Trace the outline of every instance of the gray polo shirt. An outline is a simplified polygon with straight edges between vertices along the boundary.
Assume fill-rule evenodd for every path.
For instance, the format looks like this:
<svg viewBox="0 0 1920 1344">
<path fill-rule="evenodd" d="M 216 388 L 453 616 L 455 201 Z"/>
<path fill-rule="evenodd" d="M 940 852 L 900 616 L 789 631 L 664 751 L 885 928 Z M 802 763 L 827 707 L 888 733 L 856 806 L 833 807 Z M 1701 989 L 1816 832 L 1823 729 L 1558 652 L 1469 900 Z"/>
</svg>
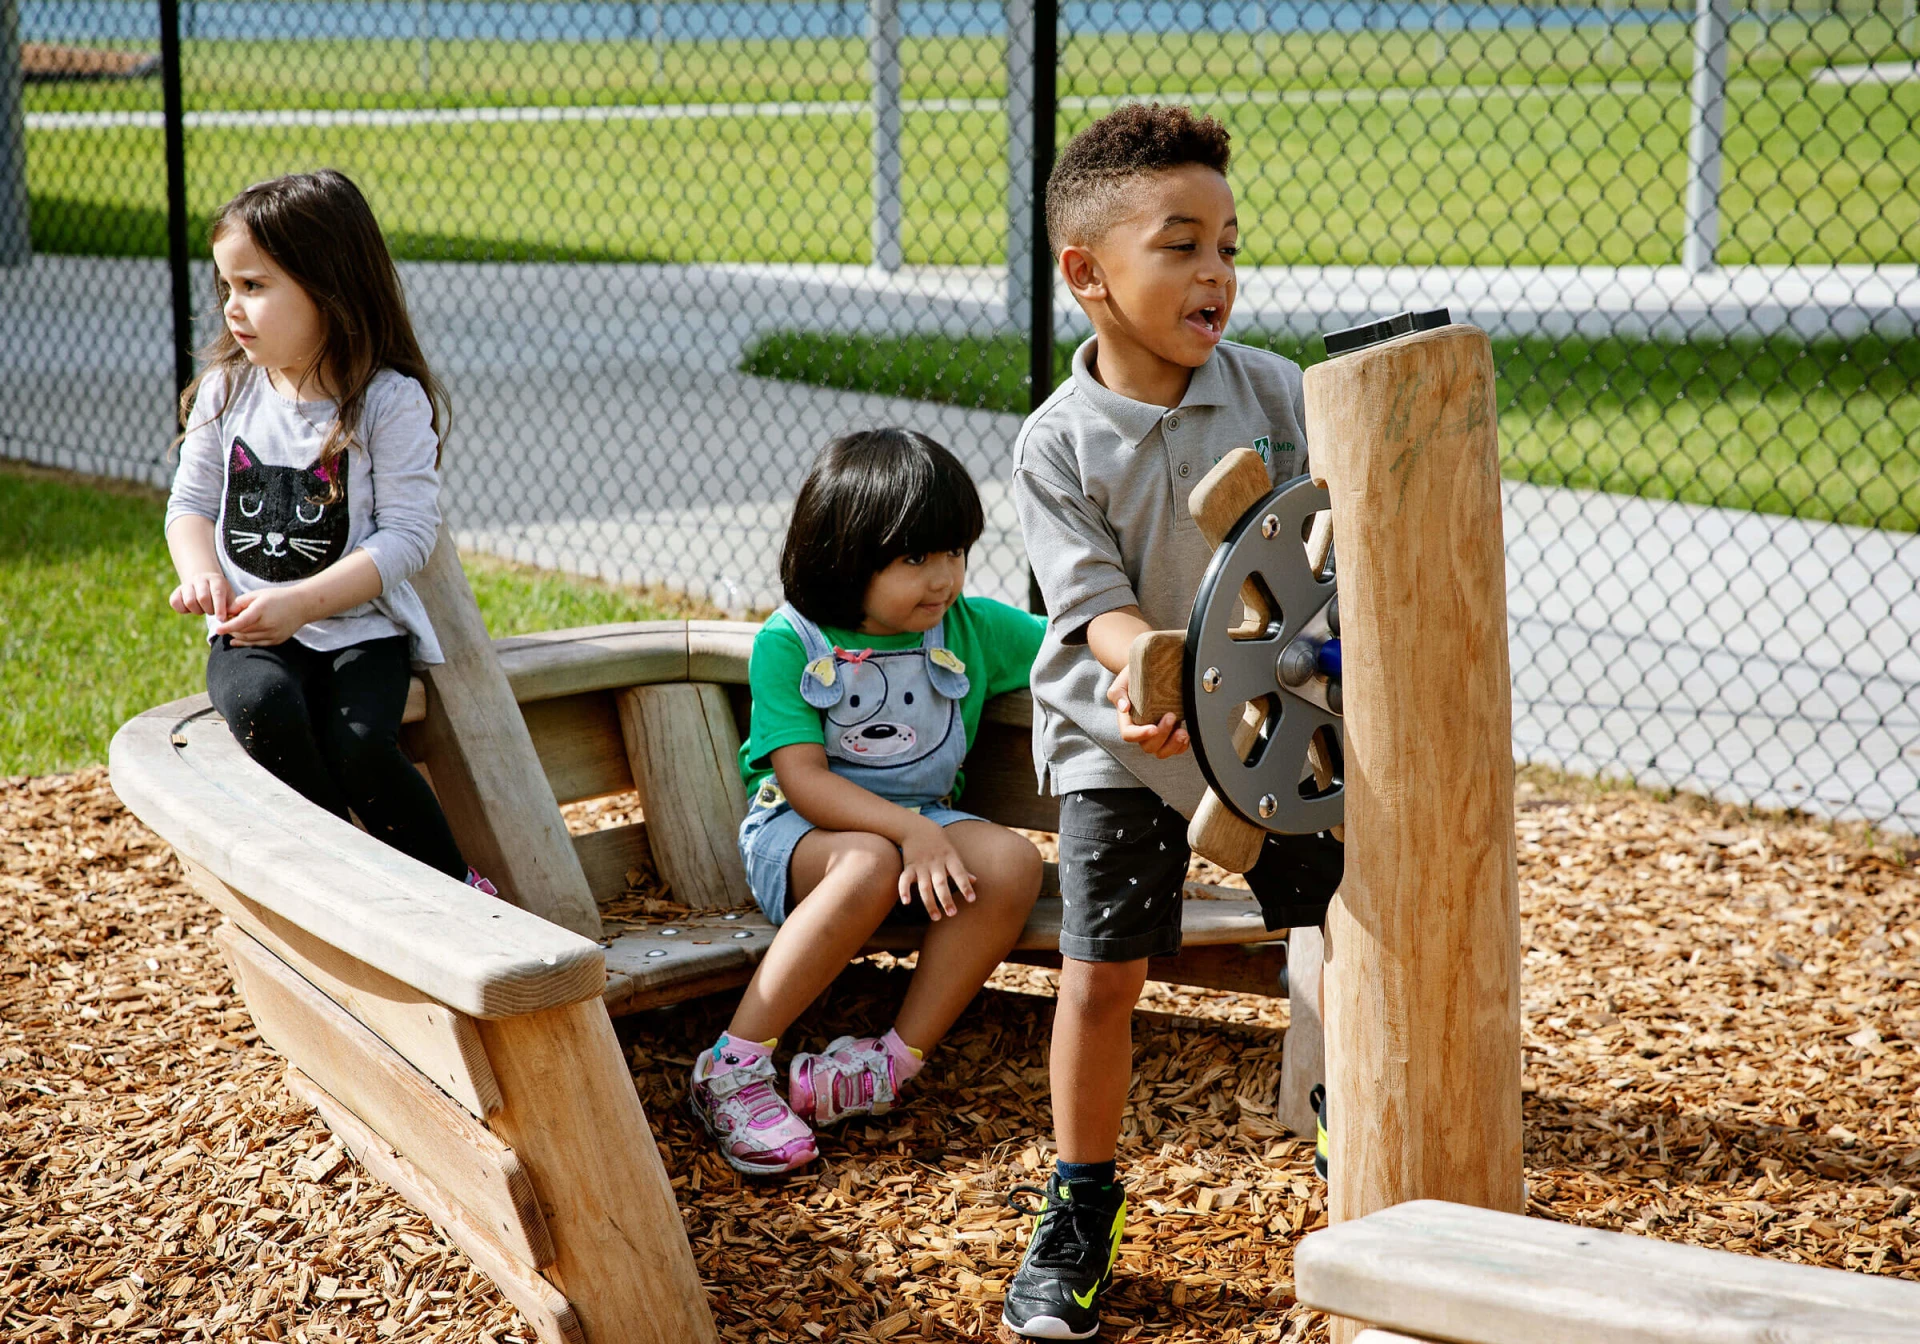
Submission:
<svg viewBox="0 0 1920 1344">
<path fill-rule="evenodd" d="M 1260 450 L 1276 483 L 1306 471 L 1302 374 L 1296 363 L 1269 352 L 1225 341 L 1195 373 L 1180 406 L 1170 409 L 1127 399 L 1104 386 L 1093 375 L 1096 341 L 1090 338 L 1075 353 L 1071 377 L 1025 423 L 1015 445 L 1012 491 L 1029 558 L 1045 600 L 1049 623 L 1032 675 L 1035 764 L 1043 791 L 1057 795 L 1094 788 L 1147 787 L 1190 817 L 1206 786 L 1191 752 L 1161 762 L 1120 738 L 1114 709 L 1104 697 L 1112 678 L 1086 646 L 1086 627 L 1097 615 L 1135 605 L 1154 629 L 1184 629 L 1211 551 L 1187 510 L 1187 495 L 1214 463 L 1238 446 Z"/>
</svg>

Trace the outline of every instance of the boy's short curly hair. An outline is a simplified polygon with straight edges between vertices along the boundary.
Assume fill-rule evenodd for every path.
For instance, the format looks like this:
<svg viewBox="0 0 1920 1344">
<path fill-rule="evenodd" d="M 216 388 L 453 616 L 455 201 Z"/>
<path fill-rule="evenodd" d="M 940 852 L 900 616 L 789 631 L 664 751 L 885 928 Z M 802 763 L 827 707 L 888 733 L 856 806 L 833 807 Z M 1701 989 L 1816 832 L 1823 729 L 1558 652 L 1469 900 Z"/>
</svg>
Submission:
<svg viewBox="0 0 1920 1344">
<path fill-rule="evenodd" d="M 1126 183 L 1139 175 L 1197 164 L 1225 175 L 1230 159 L 1230 134 L 1220 122 L 1180 106 L 1136 103 L 1120 107 L 1075 135 L 1057 160 L 1047 183 L 1046 214 L 1050 248 L 1056 257 L 1066 245 L 1091 245 L 1121 216 Z"/>
</svg>

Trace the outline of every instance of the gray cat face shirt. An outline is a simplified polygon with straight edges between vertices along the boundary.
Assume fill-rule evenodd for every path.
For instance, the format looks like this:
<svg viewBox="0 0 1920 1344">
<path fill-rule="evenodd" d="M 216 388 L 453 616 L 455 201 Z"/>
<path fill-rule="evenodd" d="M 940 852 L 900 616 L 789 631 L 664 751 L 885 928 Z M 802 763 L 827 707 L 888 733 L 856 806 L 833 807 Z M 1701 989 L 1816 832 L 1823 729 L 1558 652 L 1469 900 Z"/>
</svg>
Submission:
<svg viewBox="0 0 1920 1344">
<path fill-rule="evenodd" d="M 230 385 L 221 370 L 209 374 L 196 398 L 168 505 L 166 526 L 189 513 L 212 521 L 221 571 L 235 595 L 308 579 L 358 549 L 367 552 L 381 573 L 383 591 L 372 601 L 301 627 L 293 637 L 308 648 L 325 651 L 405 633 L 416 663 L 437 663 L 444 659 L 425 609 L 409 581 L 431 555 L 439 527 L 437 452 L 431 407 L 420 383 L 388 369 L 376 375 L 366 392 L 356 446 L 346 452 L 339 481 L 320 462 L 321 451 L 337 413 L 330 401 L 295 401 L 274 390 L 263 372 L 247 370 Z"/>
</svg>

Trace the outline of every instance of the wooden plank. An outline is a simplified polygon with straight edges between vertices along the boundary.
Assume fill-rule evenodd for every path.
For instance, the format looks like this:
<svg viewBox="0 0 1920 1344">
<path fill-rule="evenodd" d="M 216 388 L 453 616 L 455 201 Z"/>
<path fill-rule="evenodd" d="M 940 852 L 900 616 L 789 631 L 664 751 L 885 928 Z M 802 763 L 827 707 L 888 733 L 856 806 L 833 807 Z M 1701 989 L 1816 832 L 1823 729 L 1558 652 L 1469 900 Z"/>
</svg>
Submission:
<svg viewBox="0 0 1920 1344">
<path fill-rule="evenodd" d="M 597 1000 L 530 1016 L 483 1023 L 482 1034 L 506 1100 L 493 1125 L 532 1168 L 556 1249 L 550 1275 L 573 1304 L 594 1344 L 717 1344 L 717 1334 L 669 1180 L 607 1012 Z"/>
<path fill-rule="evenodd" d="M 614 693 L 601 691 L 535 702 L 522 707 L 522 715 L 554 798 L 564 803 L 629 791 L 635 785 L 623 746 Z"/>
<path fill-rule="evenodd" d="M 516 636 L 492 641 L 516 701 L 524 705 L 569 695 L 634 685 L 687 680 L 687 623 L 671 620 L 612 624 Z"/>
<path fill-rule="evenodd" d="M 687 672 L 685 621 L 664 621 L 604 625 L 494 639 L 493 646 L 517 701 L 524 706 L 548 699 L 634 685 L 686 680 Z M 417 676 L 412 679 L 403 723 L 417 723 L 426 717 L 426 683 Z"/>
<path fill-rule="evenodd" d="M 689 668 L 685 679 L 696 682 L 710 682 L 745 686 L 748 681 L 748 666 L 753 639 L 760 629 L 758 622 L 688 621 Z"/>
<path fill-rule="evenodd" d="M 1325 1003 L 1331 1147 L 1330 1219 L 1337 1223 L 1412 1199 L 1443 1198 L 1516 1213 L 1523 1208 L 1519 921 L 1514 822 L 1511 704 L 1493 360 L 1485 332 L 1453 324 L 1317 364 L 1305 380 L 1305 406 L 1313 467 L 1329 489 L 1339 565 L 1344 689 L 1346 872 L 1324 925 L 1333 957 Z"/>
<path fill-rule="evenodd" d="M 1430 1344 L 1427 1340 L 1402 1333 L 1370 1328 L 1362 1331 L 1355 1337 L 1354 1344 Z"/>
<path fill-rule="evenodd" d="M 1287 941 L 1287 968 L 1289 1019 L 1283 1048 L 1282 1075 L 1275 1108 L 1276 1119 L 1296 1135 L 1310 1139 L 1315 1136 L 1318 1118 L 1309 1098 L 1313 1088 L 1326 1082 L 1325 1040 L 1322 1016 L 1323 940 L 1319 926 L 1291 928 Z"/>
<path fill-rule="evenodd" d="M 368 1173 L 394 1190 L 449 1237 L 531 1325 L 542 1344 L 587 1344 L 585 1333 L 569 1301 L 534 1268 L 516 1259 L 504 1245 L 348 1109 L 298 1068 L 289 1065 L 285 1079 L 289 1091 L 315 1109 L 327 1126 Z"/>
<path fill-rule="evenodd" d="M 610 1011 L 623 1013 L 685 1000 L 709 992 L 745 984 L 772 941 L 775 930 L 757 910 L 701 912 L 668 924 L 652 924 L 623 931 L 607 947 L 609 982 L 604 999 Z"/>
<path fill-rule="evenodd" d="M 747 806 L 738 768 L 739 739 L 725 692 L 712 682 L 633 687 L 617 696 L 620 726 L 626 752 L 646 820 L 657 871 L 680 903 L 698 910 L 725 909 L 752 903 L 736 836 Z"/>
<path fill-rule="evenodd" d="M 770 943 L 775 931 L 757 911 L 694 914 L 691 918 L 622 931 L 606 950 L 609 977 L 604 1002 L 617 1015 L 674 1003 L 745 985 Z M 1156 980 L 1274 996 L 1280 993 L 1280 977 L 1287 958 L 1287 944 L 1265 931 L 1251 901 L 1191 900 L 1186 907 L 1189 943 L 1179 956 L 1154 960 L 1149 974 Z M 1057 967 L 1058 900 L 1053 887 L 1044 886 L 1038 916 L 1008 960 Z M 863 951 L 908 951 L 918 946 L 921 928 L 911 924 L 885 927 Z"/>
<path fill-rule="evenodd" d="M 243 895 L 191 860 L 181 860 L 190 885 L 240 927 L 367 1028 L 480 1120 L 500 1105 L 500 1094 L 472 1019 L 429 998 L 409 986 L 349 956 Z"/>
<path fill-rule="evenodd" d="M 626 888 L 628 871 L 646 870 L 653 863 L 646 824 L 641 822 L 575 835 L 574 844 L 597 901 L 603 904 L 621 895 Z"/>
<path fill-rule="evenodd" d="M 1257 901 L 1243 891 L 1189 883 L 1190 896 L 1185 900 L 1182 913 L 1183 943 L 1188 947 L 1274 942 L 1285 936 L 1266 930 Z M 1051 862 L 1044 864 L 1041 893 L 1015 947 L 1023 951 L 1057 949 L 1063 913 L 1058 891 L 1057 866 Z M 919 923 L 884 923 L 865 946 L 864 951 L 906 952 L 918 948 L 926 927 Z"/>
<path fill-rule="evenodd" d="M 1281 995 L 1280 976 L 1285 966 L 1286 944 L 1282 940 L 1243 944 L 1222 943 L 1186 946 L 1177 956 L 1151 959 L 1147 978 L 1164 983 L 1218 989 L 1277 998 Z M 1062 960 L 1058 951 L 1015 951 L 1006 959 L 1011 962 L 1058 968 Z"/>
<path fill-rule="evenodd" d="M 554 796 L 462 570 L 450 535 L 443 521 L 434 554 L 411 582 L 430 618 L 446 661 L 425 670 L 429 704 L 419 734 L 442 808 L 468 862 L 492 879 L 506 900 L 590 939 L 600 938 L 599 915 Z"/>
<path fill-rule="evenodd" d="M 988 700 L 983 709 L 982 722 L 999 724 L 1031 731 L 1034 707 L 1029 691 L 1023 689 L 1002 694 Z"/>
<path fill-rule="evenodd" d="M 516 1258 L 537 1266 L 552 1261 L 554 1250 L 532 1184 L 515 1153 L 352 1016 L 311 985 L 249 935 L 229 923 L 214 934 L 236 977 L 253 1018 L 267 1042 L 342 1102 L 500 1240 Z M 587 1006 L 603 1013 L 597 1000 Z"/>
<path fill-rule="evenodd" d="M 605 985 L 604 961 L 597 945 L 428 868 L 313 805 L 247 758 L 203 695 L 148 711 L 121 727 L 110 748 L 112 782 L 123 803 L 187 859 L 197 862 L 245 895 L 339 950 L 472 1017 L 511 1015 L 599 996 Z"/>
<path fill-rule="evenodd" d="M 965 786 L 957 806 L 1003 825 L 1052 832 L 1058 830 L 1059 798 L 1040 793 L 1033 764 L 1030 729 L 983 720 L 964 764 Z"/>
<path fill-rule="evenodd" d="M 1420 1199 L 1307 1235 L 1295 1250 L 1296 1293 L 1303 1304 L 1394 1330 L 1473 1344 L 1843 1344 L 1912 1344 L 1920 1340 L 1920 1285 L 1902 1280 L 1768 1260 L 1431 1200 Z M 1339 945 L 1335 962 L 1344 966 L 1348 948 Z"/>
</svg>

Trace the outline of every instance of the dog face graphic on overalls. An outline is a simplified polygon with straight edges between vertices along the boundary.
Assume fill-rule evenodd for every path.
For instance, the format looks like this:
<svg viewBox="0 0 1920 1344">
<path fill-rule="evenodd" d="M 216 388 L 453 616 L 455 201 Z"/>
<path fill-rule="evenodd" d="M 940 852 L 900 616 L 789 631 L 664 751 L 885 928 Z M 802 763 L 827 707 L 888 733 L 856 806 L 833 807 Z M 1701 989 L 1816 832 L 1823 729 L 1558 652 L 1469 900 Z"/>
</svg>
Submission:
<svg viewBox="0 0 1920 1344">
<path fill-rule="evenodd" d="M 971 687 L 962 661 L 944 645 L 944 619 L 924 634 L 920 647 L 900 650 L 844 649 L 831 645 L 819 628 L 788 605 L 780 610 L 801 637 L 807 659 L 799 685 L 804 701 L 822 713 L 824 747 L 831 769 L 888 799 L 911 807 L 938 800 L 948 793 L 965 756 L 966 738 L 958 707 Z"/>
<path fill-rule="evenodd" d="M 827 756 L 871 768 L 899 767 L 918 761 L 938 751 L 953 728 L 954 701 L 934 692 L 927 672 L 927 659 L 919 649 L 896 655 L 842 656 L 837 675 L 844 683 L 839 703 L 825 711 Z"/>
</svg>

